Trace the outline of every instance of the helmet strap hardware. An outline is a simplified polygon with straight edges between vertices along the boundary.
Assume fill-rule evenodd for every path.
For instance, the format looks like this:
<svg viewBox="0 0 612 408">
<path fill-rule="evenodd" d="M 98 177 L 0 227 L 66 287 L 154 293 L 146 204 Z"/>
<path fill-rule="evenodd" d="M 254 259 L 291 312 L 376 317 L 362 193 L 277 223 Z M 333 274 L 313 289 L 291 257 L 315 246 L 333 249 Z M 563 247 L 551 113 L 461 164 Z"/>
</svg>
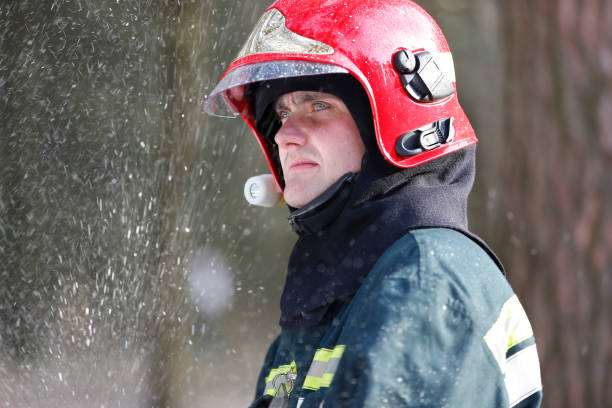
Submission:
<svg viewBox="0 0 612 408">
<path fill-rule="evenodd" d="M 396 143 L 395 150 L 398 155 L 406 157 L 414 156 L 428 150 L 432 150 L 444 144 L 452 141 L 454 136 L 453 118 L 446 118 L 431 123 L 418 129 L 406 133 L 399 137 Z"/>
<path fill-rule="evenodd" d="M 427 52 L 413 53 L 407 50 L 401 50 L 393 55 L 393 61 L 394 67 L 399 74 L 404 89 L 415 100 L 421 102 L 430 102 L 445 98 L 453 94 L 454 90 L 452 83 L 444 74 L 436 62 L 431 53 Z"/>
</svg>

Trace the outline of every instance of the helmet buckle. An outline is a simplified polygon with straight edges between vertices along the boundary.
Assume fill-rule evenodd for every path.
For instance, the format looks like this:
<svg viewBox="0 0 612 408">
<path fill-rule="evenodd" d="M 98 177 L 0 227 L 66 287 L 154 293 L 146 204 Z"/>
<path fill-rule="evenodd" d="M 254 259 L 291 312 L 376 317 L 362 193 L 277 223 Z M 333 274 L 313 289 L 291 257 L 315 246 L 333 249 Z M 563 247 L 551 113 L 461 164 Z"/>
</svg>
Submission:
<svg viewBox="0 0 612 408">
<path fill-rule="evenodd" d="M 400 156 L 413 156 L 421 153 L 425 151 L 432 150 L 444 144 L 452 141 L 454 136 L 454 127 L 452 126 L 453 118 L 447 118 L 434 122 L 415 130 L 406 133 L 399 137 L 396 143 L 396 153 Z"/>
<path fill-rule="evenodd" d="M 422 132 L 420 136 L 419 141 L 421 145 L 424 150 L 431 150 L 438 147 L 442 144 L 438 135 L 438 130 L 434 128 L 425 132 Z"/>
</svg>

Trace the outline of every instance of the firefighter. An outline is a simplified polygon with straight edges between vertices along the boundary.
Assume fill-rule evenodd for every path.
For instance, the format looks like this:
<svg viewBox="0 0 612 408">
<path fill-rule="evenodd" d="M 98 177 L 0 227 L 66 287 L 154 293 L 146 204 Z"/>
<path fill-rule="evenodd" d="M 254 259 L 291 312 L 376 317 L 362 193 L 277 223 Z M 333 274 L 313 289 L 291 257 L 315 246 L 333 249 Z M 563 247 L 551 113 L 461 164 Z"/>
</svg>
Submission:
<svg viewBox="0 0 612 408">
<path fill-rule="evenodd" d="M 210 114 L 242 117 L 254 132 L 289 210 L 289 222 L 299 237 L 291 253 L 281 303 L 281 333 L 268 349 L 251 407 L 539 407 L 542 395 L 538 357 L 532 328 L 520 303 L 505 278 L 502 265 L 485 243 L 468 230 L 466 206 L 474 178 L 476 136 L 458 101 L 452 57 L 444 35 L 433 19 L 421 8 L 409 0 L 332 0 L 324 1 L 278 0 L 266 10 L 238 55 L 203 105 Z"/>
</svg>

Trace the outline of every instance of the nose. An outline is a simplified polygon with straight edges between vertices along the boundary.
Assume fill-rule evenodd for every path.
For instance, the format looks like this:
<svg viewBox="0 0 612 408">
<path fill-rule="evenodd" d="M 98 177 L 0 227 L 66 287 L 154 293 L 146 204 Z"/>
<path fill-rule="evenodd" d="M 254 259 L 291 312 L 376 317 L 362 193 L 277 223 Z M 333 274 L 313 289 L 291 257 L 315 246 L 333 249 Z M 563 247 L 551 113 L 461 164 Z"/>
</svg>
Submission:
<svg viewBox="0 0 612 408">
<path fill-rule="evenodd" d="M 307 134 L 304 120 L 297 115 L 288 117 L 277 132 L 274 139 L 277 145 L 280 147 L 286 148 L 293 145 L 296 146 L 300 146 L 305 144 L 307 140 Z"/>
</svg>

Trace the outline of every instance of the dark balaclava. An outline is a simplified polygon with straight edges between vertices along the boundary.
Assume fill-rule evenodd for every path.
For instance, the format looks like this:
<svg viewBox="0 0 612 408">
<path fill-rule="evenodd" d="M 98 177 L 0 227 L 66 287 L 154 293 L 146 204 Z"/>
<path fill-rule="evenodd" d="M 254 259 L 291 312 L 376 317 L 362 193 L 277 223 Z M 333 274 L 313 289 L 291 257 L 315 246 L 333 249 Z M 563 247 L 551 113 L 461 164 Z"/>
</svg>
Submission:
<svg viewBox="0 0 612 408">
<path fill-rule="evenodd" d="M 249 85 L 247 89 L 255 115 L 257 129 L 271 146 L 273 151 L 278 151 L 273 139 L 280 126 L 272 105 L 283 94 L 295 91 L 313 91 L 330 93 L 342 99 L 356 122 L 366 148 L 366 154 L 358 175 L 347 174 L 320 196 L 301 209 L 290 208 L 291 212 L 289 219 L 294 230 L 300 235 L 289 260 L 287 279 L 281 300 L 281 326 L 291 328 L 310 327 L 320 323 L 328 309 L 335 301 L 348 298 L 355 293 L 376 261 L 388 247 L 412 229 L 442 227 L 455 229 L 467 235 L 484 248 L 501 267 L 495 256 L 482 241 L 467 230 L 467 199 L 473 183 L 475 170 L 475 146 L 468 147 L 411 169 L 400 169 L 390 164 L 382 157 L 376 141 L 371 110 L 367 95 L 356 79 L 346 74 L 280 79 Z"/>
</svg>

